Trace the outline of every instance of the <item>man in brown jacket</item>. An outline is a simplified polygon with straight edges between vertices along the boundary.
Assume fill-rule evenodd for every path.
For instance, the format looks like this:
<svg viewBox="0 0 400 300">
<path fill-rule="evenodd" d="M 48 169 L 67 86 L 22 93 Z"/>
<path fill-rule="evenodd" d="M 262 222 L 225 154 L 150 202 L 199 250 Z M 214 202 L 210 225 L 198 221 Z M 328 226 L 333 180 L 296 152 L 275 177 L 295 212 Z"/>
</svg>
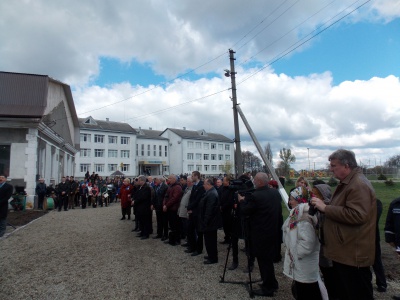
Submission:
<svg viewBox="0 0 400 300">
<path fill-rule="evenodd" d="M 325 221 L 323 229 L 324 235 L 324 250 L 326 257 L 332 260 L 341 300 L 352 299 L 373 299 L 372 276 L 370 269 L 374 262 L 375 250 L 375 236 L 376 230 L 375 226 L 377 210 L 375 191 L 368 180 L 362 173 L 362 169 L 357 166 L 355 155 L 352 151 L 340 149 L 329 155 L 330 168 L 334 175 L 340 182 L 333 195 L 330 205 L 326 205 L 323 201 L 317 198 L 312 198 L 312 203 L 317 209 L 325 214 Z"/>
</svg>

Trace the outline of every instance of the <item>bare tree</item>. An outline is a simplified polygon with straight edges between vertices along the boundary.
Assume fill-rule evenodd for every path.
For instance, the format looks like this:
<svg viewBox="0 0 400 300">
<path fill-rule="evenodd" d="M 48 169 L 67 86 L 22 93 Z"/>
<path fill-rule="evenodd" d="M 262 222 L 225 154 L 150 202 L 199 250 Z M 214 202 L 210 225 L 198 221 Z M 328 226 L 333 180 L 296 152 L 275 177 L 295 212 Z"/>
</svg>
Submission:
<svg viewBox="0 0 400 300">
<path fill-rule="evenodd" d="M 270 143 L 268 142 L 264 149 L 264 152 L 267 158 L 271 164 L 272 166 L 273 164 L 273 156 L 272 151 L 270 145 Z"/>
</svg>

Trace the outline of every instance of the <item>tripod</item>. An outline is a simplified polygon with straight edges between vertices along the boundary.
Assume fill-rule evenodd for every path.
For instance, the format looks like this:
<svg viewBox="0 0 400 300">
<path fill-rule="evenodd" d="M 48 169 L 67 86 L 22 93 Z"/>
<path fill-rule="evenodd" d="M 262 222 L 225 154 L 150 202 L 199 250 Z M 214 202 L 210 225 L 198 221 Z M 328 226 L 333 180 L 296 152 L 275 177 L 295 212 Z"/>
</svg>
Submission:
<svg viewBox="0 0 400 300">
<path fill-rule="evenodd" d="M 229 245 L 227 251 L 223 273 L 221 277 L 220 283 L 242 284 L 245 285 L 248 290 L 250 298 L 254 298 L 253 285 L 252 277 L 251 272 L 252 259 L 250 254 L 251 252 L 251 241 L 250 230 L 249 226 L 251 225 L 247 221 L 247 219 L 243 219 L 245 220 L 241 223 L 241 227 L 246 246 L 247 267 L 249 282 L 235 281 L 225 281 L 225 275 L 230 252 L 232 247 L 232 239 L 233 241 L 232 234 L 233 234 L 231 231 L 231 237 Z M 232 213 L 232 232 L 235 225 L 239 218 L 237 214 L 237 209 L 233 208 Z"/>
</svg>

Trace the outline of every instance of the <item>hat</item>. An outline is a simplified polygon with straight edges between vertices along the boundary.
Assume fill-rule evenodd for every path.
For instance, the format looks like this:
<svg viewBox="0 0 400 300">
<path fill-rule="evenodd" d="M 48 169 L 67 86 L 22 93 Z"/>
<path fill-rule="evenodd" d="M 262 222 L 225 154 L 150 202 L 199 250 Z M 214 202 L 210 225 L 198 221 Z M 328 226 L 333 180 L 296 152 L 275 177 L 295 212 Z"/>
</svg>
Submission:
<svg viewBox="0 0 400 300">
<path fill-rule="evenodd" d="M 307 190 L 302 188 L 303 187 L 297 187 L 290 192 L 290 196 L 291 196 L 299 203 L 306 203 L 308 198 L 307 196 L 308 192 Z"/>
<path fill-rule="evenodd" d="M 278 188 L 278 184 L 277 181 L 273 180 L 270 180 L 268 183 L 268 185 L 270 185 L 275 188 Z"/>
</svg>

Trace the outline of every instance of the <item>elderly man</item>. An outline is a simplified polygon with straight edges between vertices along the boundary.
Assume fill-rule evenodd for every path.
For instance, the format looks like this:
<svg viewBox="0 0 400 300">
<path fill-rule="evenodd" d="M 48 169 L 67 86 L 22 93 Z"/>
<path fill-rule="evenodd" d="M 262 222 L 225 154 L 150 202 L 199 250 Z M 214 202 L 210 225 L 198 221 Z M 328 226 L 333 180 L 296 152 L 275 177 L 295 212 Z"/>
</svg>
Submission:
<svg viewBox="0 0 400 300">
<path fill-rule="evenodd" d="M 340 182 L 333 195 L 330 205 L 326 205 L 323 201 L 315 197 L 311 200 L 317 209 L 325 214 L 325 222 L 323 228 L 325 240 L 324 252 L 326 257 L 332 260 L 336 278 L 340 299 L 362 299 L 368 300 L 373 299 L 372 276 L 370 269 L 374 262 L 375 252 L 375 225 L 377 214 L 376 196 L 371 184 L 362 173 L 362 169 L 357 166 L 355 155 L 352 151 L 340 149 L 329 155 L 330 168 L 334 175 Z"/>
<path fill-rule="evenodd" d="M 177 181 L 179 180 L 176 175 L 171 174 L 168 178 L 169 187 L 165 195 L 163 203 L 163 211 L 167 213 L 168 222 L 170 227 L 171 231 L 169 235 L 169 244 L 173 246 L 181 244 L 180 243 L 181 236 L 179 222 L 178 210 L 182 196 L 182 189 L 180 185 Z"/>
<path fill-rule="evenodd" d="M 146 182 L 146 177 L 142 175 L 138 177 L 138 182 L 136 191 L 133 196 L 132 204 L 135 205 L 136 214 L 136 218 L 138 218 L 139 224 L 141 231 L 137 236 L 142 238 L 140 239 L 148 239 L 151 232 L 151 217 L 152 213 L 151 206 L 151 189 Z"/>
<path fill-rule="evenodd" d="M 154 187 L 155 193 L 154 198 L 152 198 L 152 208 L 156 213 L 157 231 L 157 235 L 152 238 L 156 239 L 161 238 L 159 239 L 165 240 L 167 239 L 168 231 L 168 222 L 166 217 L 164 217 L 163 206 L 163 200 L 166 192 L 169 186 L 165 183 L 165 179 L 162 177 L 157 177 L 154 182 L 156 187 Z"/>
<path fill-rule="evenodd" d="M 204 264 L 213 264 L 218 262 L 217 237 L 217 231 L 220 226 L 222 222 L 221 217 L 219 206 L 219 199 L 218 194 L 213 184 L 212 178 L 207 178 L 204 182 L 204 186 L 205 192 L 200 200 L 198 208 L 199 212 L 198 216 L 199 218 L 199 222 L 198 231 L 204 233 L 204 238 L 207 255 L 205 258 Z"/>
<path fill-rule="evenodd" d="M 13 192 L 13 186 L 7 183 L 7 177 L 4 175 L 0 175 L 0 237 L 4 235 L 6 230 L 7 220 L 6 222 L 8 211 L 8 206 L 9 202 L 8 201 L 10 198 Z"/>
<path fill-rule="evenodd" d="M 193 183 L 191 176 L 186 177 L 186 183 L 187 187 L 186 188 L 183 192 L 183 194 L 178 211 L 179 219 L 180 217 L 180 222 L 182 237 L 183 238 L 187 237 L 188 219 L 187 207 L 191 193 L 192 189 Z M 186 247 L 190 244 L 186 243 L 181 245 Z"/>
<path fill-rule="evenodd" d="M 278 283 L 275 276 L 273 261 L 276 252 L 277 244 L 281 243 L 281 238 L 278 233 L 281 225 L 282 212 L 281 199 L 279 192 L 275 189 L 268 188 L 268 183 L 269 179 L 266 173 L 258 172 L 254 179 L 255 191 L 250 195 L 243 196 L 238 194 L 238 200 L 240 204 L 242 214 L 249 217 L 248 221 L 249 229 L 248 236 L 250 249 L 250 253 L 257 258 L 261 276 L 263 282 L 260 290 L 253 290 L 256 295 L 272 297 L 278 288 Z"/>
</svg>

